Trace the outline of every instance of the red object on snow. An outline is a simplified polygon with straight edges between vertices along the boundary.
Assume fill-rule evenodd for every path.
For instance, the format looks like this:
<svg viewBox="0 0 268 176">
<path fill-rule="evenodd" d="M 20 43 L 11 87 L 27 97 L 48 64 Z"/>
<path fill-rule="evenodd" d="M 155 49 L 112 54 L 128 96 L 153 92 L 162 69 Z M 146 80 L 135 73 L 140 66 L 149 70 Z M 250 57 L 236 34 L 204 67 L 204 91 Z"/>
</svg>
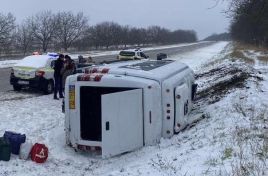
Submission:
<svg viewBox="0 0 268 176">
<path fill-rule="evenodd" d="M 48 148 L 43 144 L 35 143 L 31 150 L 31 157 L 32 161 L 35 161 L 37 163 L 43 163 L 47 160 L 48 156 Z"/>
</svg>

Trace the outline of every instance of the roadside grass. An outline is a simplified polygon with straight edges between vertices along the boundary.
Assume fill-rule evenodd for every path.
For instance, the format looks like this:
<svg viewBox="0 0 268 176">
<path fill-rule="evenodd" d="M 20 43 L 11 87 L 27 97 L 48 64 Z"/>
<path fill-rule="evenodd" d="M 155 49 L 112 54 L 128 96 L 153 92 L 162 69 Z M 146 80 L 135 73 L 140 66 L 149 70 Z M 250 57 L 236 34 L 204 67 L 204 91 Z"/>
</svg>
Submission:
<svg viewBox="0 0 268 176">
<path fill-rule="evenodd" d="M 250 118 L 250 127 L 236 127 L 233 133 L 233 140 L 234 148 L 237 148 L 232 152 L 235 157 L 232 161 L 231 167 L 232 169 L 230 175 L 236 176 L 253 175 L 266 175 L 267 155 L 267 145 L 266 140 L 264 136 L 267 136 L 267 131 L 260 127 L 263 123 L 262 121 L 263 115 L 262 117 L 263 111 L 259 113 L 261 114 L 256 113 L 256 109 L 253 108 L 247 112 L 246 111 L 243 113 L 252 113 L 253 116 L 249 116 Z"/>
<path fill-rule="evenodd" d="M 268 131 L 266 128 L 268 127 L 267 114 L 267 109 L 266 105 L 257 106 L 253 104 L 250 106 L 245 106 L 246 102 L 241 101 L 241 102 L 233 104 L 233 106 L 236 112 L 241 115 L 245 121 L 249 124 L 244 126 L 237 125 L 235 129 L 231 132 L 233 141 L 232 140 L 233 145 L 232 148 L 225 148 L 222 159 L 232 158 L 230 175 L 234 176 L 255 175 L 266 175 L 267 173 L 268 146 Z M 234 43 L 233 51 L 230 55 L 231 59 L 239 60 L 251 65 L 254 65 L 255 62 L 254 57 L 258 59 L 260 63 L 267 65 L 268 61 L 268 55 L 266 56 L 268 49 L 266 48 L 249 45 L 238 43 Z M 261 56 L 256 56 L 255 52 L 261 54 Z M 262 80 L 257 80 L 256 84 L 256 85 Z"/>
<path fill-rule="evenodd" d="M 258 56 L 258 58 L 259 62 L 263 65 L 268 65 L 268 54 L 265 56 Z"/>
<path fill-rule="evenodd" d="M 264 61 L 268 62 L 268 55 L 266 56 L 258 56 L 258 58 L 260 61 Z"/>
<path fill-rule="evenodd" d="M 249 64 L 254 65 L 255 61 L 253 57 L 252 59 L 250 56 L 254 56 L 255 53 L 258 53 L 257 59 L 259 60 L 262 65 L 268 65 L 268 48 L 266 47 L 260 47 L 253 45 L 246 44 L 235 42 L 233 44 L 233 50 L 230 56 L 232 60 L 239 60 L 244 61 Z"/>
<path fill-rule="evenodd" d="M 178 175 L 180 168 L 181 170 L 180 166 L 174 165 L 173 162 L 168 160 L 161 155 L 159 154 L 157 154 L 157 159 L 151 159 L 151 163 L 152 167 L 160 172 L 163 172 L 168 175 Z"/>
<path fill-rule="evenodd" d="M 246 63 L 253 65 L 255 64 L 255 63 L 254 59 L 248 58 L 250 57 L 245 56 L 242 50 L 237 50 L 239 49 L 234 48 L 234 50 L 230 55 L 232 61 L 238 60 L 243 61 Z"/>
<path fill-rule="evenodd" d="M 231 61 L 237 61 L 235 60 L 244 61 L 246 63 L 251 64 L 249 65 L 254 65 L 255 63 L 254 59 L 248 57 L 242 52 L 248 52 L 246 51 L 245 51 L 245 47 L 242 47 L 246 45 L 240 43 L 234 42 L 233 45 L 233 50 L 228 57 L 230 57 Z M 251 46 L 251 47 L 246 50 L 252 50 L 253 50 L 254 46 Z M 248 53 L 249 55 L 251 54 L 249 53 Z"/>
<path fill-rule="evenodd" d="M 226 147 L 223 153 L 223 155 L 221 159 L 224 160 L 231 158 L 233 154 L 233 148 L 229 147 L 227 149 Z"/>
<path fill-rule="evenodd" d="M 262 176 L 267 175 L 268 146 L 268 133 L 267 106 L 263 105 L 260 107 L 253 105 L 249 107 L 244 106 L 244 102 L 240 104 L 232 104 L 236 112 L 243 118 L 250 123 L 248 125 L 244 125 L 236 124 L 235 128 L 230 131 L 231 140 L 222 144 L 226 146 L 218 156 L 212 158 L 208 158 L 204 164 L 208 166 L 207 172 L 203 175 L 220 175 L 243 176 Z M 229 164 L 230 168 L 231 169 L 227 169 Z"/>
<path fill-rule="evenodd" d="M 267 47 L 252 45 L 253 44 L 248 44 L 240 42 L 234 42 L 234 44 L 238 50 L 246 50 L 244 49 L 248 50 L 252 50 L 264 53 L 264 54 L 268 54 L 268 49 Z"/>
<path fill-rule="evenodd" d="M 218 158 L 209 158 L 205 163 L 205 164 L 210 166 L 215 167 L 221 164 L 222 164 Z"/>
<path fill-rule="evenodd" d="M 245 94 L 237 99 L 237 101 L 232 102 L 232 112 L 230 112 L 231 118 L 240 117 L 239 123 L 234 124 L 227 133 L 218 133 L 216 141 L 223 140 L 223 147 L 218 155 L 208 158 L 205 164 L 208 168 L 204 175 L 220 175 L 243 176 L 261 176 L 268 175 L 268 119 L 268 105 L 264 102 L 257 104 L 251 102 L 252 95 L 247 94 L 245 90 Z M 229 93 L 231 88 L 242 88 L 255 90 L 257 95 L 262 90 L 258 88 L 264 79 L 260 76 L 255 74 L 262 74 L 255 66 L 259 64 L 267 66 L 268 64 L 268 48 L 258 47 L 234 42 L 232 45 L 231 51 L 222 59 L 210 63 L 211 67 L 213 65 L 218 66 L 207 72 L 203 72 L 202 74 L 196 75 L 197 78 L 210 77 L 217 75 L 222 75 L 228 77 L 232 73 L 241 73 L 243 79 L 235 80 L 230 82 L 230 86 L 225 82 L 220 82 L 211 87 L 213 91 L 212 93 L 207 89 L 199 93 L 198 96 L 205 97 L 212 99 L 213 95 L 220 93 L 226 89 L 229 91 L 224 91 L 223 96 Z M 242 67 L 249 68 L 250 72 L 245 69 L 240 70 L 221 67 L 220 62 L 225 62 L 222 60 L 228 60 L 234 63 L 234 65 L 230 64 L 229 66 L 233 67 L 237 63 L 242 65 Z M 234 86 L 236 83 L 240 83 L 239 86 Z M 248 75 L 243 77 L 244 74 Z M 234 117 L 231 116 L 235 113 Z M 254 84 L 248 84 L 249 82 Z M 254 88 L 250 87 L 250 86 L 256 87 Z"/>
</svg>

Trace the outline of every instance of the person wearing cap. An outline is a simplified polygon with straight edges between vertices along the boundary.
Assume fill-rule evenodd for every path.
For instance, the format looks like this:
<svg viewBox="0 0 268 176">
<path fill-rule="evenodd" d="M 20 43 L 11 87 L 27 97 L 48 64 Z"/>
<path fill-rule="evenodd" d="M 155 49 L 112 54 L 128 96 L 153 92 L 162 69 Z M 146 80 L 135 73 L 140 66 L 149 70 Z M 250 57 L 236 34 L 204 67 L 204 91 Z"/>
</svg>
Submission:
<svg viewBox="0 0 268 176">
<path fill-rule="evenodd" d="M 62 73 L 61 73 L 64 66 L 64 55 L 62 54 L 60 54 L 58 58 L 55 62 L 54 67 L 54 99 L 58 99 L 57 95 L 59 91 L 59 97 L 62 98 L 63 98 L 63 94 L 62 92 L 63 88 L 62 83 Z"/>
</svg>

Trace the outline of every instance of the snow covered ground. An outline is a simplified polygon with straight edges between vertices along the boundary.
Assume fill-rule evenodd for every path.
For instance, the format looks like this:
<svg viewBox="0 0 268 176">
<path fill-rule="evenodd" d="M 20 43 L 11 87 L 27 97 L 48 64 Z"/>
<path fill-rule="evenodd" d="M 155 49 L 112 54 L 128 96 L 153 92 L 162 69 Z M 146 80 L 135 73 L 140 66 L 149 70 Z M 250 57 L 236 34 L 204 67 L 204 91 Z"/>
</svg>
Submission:
<svg viewBox="0 0 268 176">
<path fill-rule="evenodd" d="M 103 159 L 81 152 L 76 152 L 69 147 L 65 146 L 64 123 L 64 116 L 61 112 L 61 102 L 53 100 L 53 95 L 43 96 L 26 92 L 22 93 L 7 92 L 0 94 L 0 136 L 6 130 L 13 130 L 25 134 L 33 142 L 45 143 L 49 149 L 49 157 L 47 162 L 43 164 L 37 164 L 29 160 L 24 161 L 13 155 L 9 162 L 0 161 L 0 175 L 8 176 L 13 175 L 45 175 L 115 175 L 149 175 L 153 176 L 172 175 L 197 175 L 231 175 L 235 172 L 248 172 L 253 175 L 265 168 L 267 152 L 264 147 L 266 137 L 263 136 L 268 118 L 267 106 L 268 88 L 268 65 L 249 65 L 228 56 L 232 49 L 232 44 L 225 42 L 220 42 L 213 45 L 191 52 L 176 56 L 174 58 L 186 63 L 195 70 L 197 81 L 200 86 L 193 114 L 197 111 L 204 113 L 204 118 L 177 135 L 169 139 L 162 139 L 160 145 L 144 147 L 139 150 L 108 159 Z M 251 57 L 257 61 L 257 53 L 253 53 Z"/>
</svg>

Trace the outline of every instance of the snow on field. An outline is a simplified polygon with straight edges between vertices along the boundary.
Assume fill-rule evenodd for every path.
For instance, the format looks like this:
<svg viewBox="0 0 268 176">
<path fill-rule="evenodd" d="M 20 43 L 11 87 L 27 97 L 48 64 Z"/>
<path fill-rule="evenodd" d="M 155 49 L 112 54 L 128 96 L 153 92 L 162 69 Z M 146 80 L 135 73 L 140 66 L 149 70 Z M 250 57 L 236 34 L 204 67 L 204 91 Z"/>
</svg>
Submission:
<svg viewBox="0 0 268 176">
<path fill-rule="evenodd" d="M 230 175 L 238 160 L 239 155 L 235 153 L 241 149 L 238 144 L 236 138 L 240 131 L 252 126 L 250 116 L 252 114 L 257 117 L 264 113 L 268 119 L 265 107 L 267 107 L 268 87 L 268 67 L 261 69 L 261 74 L 253 72 L 254 68 L 244 69 L 247 74 L 252 76 L 247 79 L 245 87 L 229 89 L 226 94 L 221 96 L 219 101 L 203 106 L 202 110 L 205 115 L 201 121 L 169 139 L 162 139 L 160 144 L 153 146 L 148 146 L 136 151 L 108 159 L 102 159 L 83 152 L 76 152 L 69 147 L 65 146 L 64 131 L 64 116 L 61 112 L 61 101 L 53 100 L 53 95 L 41 96 L 30 96 L 33 94 L 25 92 L 24 96 L 17 95 L 16 93 L 0 94 L 0 136 L 6 130 L 13 130 L 27 135 L 27 138 L 33 142 L 38 142 L 45 143 L 49 149 L 49 157 L 47 162 L 43 164 L 36 164 L 31 161 L 24 161 L 13 155 L 9 162 L 0 161 L 0 175 L 10 176 L 15 175 L 35 176 L 40 175 L 107 175 L 111 176 L 140 175 L 162 176 L 163 175 L 209 175 L 213 176 L 218 175 Z M 227 69 L 234 66 L 240 69 L 245 64 L 237 62 L 232 63 L 226 56 L 232 48 L 227 42 L 222 42 L 182 55 L 175 56 L 176 58 L 190 65 L 196 72 L 200 76 L 199 81 L 203 88 L 209 90 L 209 86 L 205 86 L 206 80 L 212 77 L 208 74 L 219 67 Z M 209 82 L 222 82 L 222 76 L 214 76 Z M 264 124 L 259 123 L 254 129 L 263 129 Z M 253 76 L 257 76 L 264 80 L 257 83 Z M 199 100 L 201 104 L 205 104 L 205 98 Z M 260 167 L 264 166 L 258 162 Z"/>
</svg>

